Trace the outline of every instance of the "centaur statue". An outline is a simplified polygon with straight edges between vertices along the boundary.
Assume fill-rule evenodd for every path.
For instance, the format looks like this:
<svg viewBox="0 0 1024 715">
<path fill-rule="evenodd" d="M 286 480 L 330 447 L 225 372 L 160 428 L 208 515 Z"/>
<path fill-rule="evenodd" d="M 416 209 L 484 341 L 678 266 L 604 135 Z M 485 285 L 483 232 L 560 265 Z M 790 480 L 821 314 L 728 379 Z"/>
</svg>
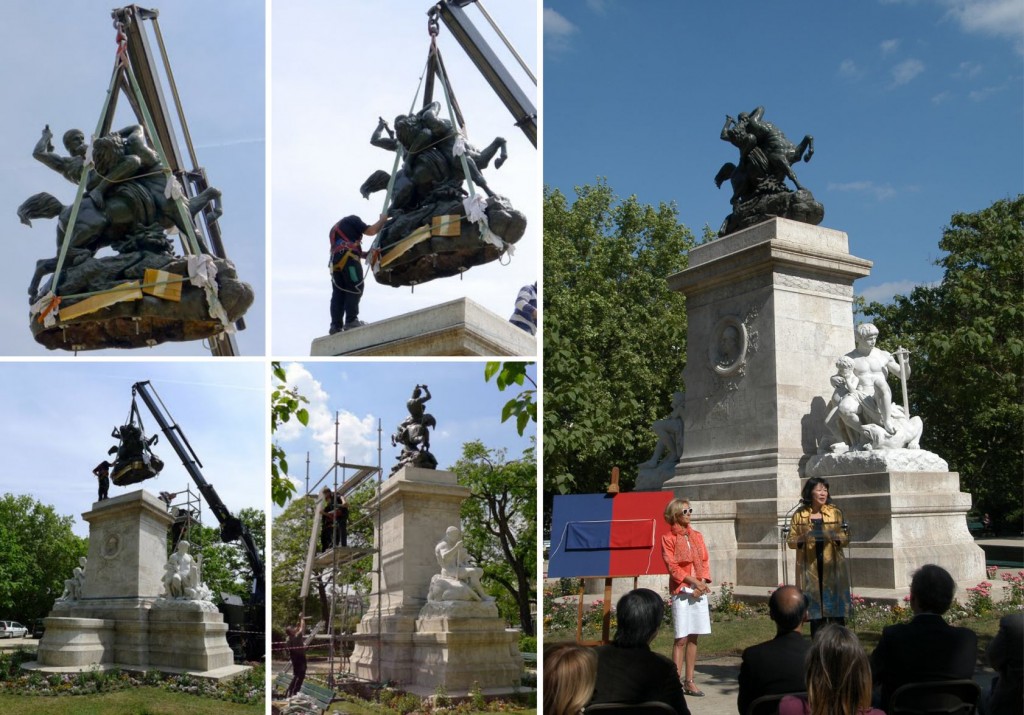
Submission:
<svg viewBox="0 0 1024 715">
<path fill-rule="evenodd" d="M 437 461 L 429 450 L 430 445 L 429 428 L 436 428 L 436 419 L 430 414 L 425 412 L 424 403 L 432 398 L 427 385 L 416 385 L 411 397 L 407 402 L 409 416 L 400 423 L 391 438 L 392 446 L 401 446 L 402 450 L 397 463 L 392 469 L 391 474 L 395 473 L 404 466 L 410 466 L 428 469 L 436 469 Z"/>
</svg>

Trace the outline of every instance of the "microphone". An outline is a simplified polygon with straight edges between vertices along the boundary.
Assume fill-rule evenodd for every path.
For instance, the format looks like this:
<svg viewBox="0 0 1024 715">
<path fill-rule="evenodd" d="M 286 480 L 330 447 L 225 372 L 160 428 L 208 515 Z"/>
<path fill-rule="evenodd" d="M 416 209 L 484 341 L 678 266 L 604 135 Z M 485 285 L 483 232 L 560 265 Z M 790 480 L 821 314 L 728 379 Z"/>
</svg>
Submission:
<svg viewBox="0 0 1024 715">
<path fill-rule="evenodd" d="M 790 518 L 800 507 L 804 506 L 802 499 L 783 516 L 784 524 L 780 531 L 784 537 L 787 537 L 791 530 L 790 523 Z"/>
</svg>

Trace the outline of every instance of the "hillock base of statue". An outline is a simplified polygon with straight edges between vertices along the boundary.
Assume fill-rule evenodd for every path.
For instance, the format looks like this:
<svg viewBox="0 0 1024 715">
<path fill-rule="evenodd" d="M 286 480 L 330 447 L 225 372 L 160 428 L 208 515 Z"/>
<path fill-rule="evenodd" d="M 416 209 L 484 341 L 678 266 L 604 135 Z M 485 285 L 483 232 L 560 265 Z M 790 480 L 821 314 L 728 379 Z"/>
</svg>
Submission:
<svg viewBox="0 0 1024 715">
<path fill-rule="evenodd" d="M 380 250 L 379 258 L 370 262 L 374 277 L 378 283 L 394 287 L 417 285 L 434 279 L 458 275 L 469 269 L 498 259 L 508 250 L 506 244 L 516 244 L 526 232 L 526 216 L 513 208 L 504 197 L 489 197 L 485 211 L 490 232 L 500 240 L 488 240 L 483 234 L 479 224 L 468 220 L 461 200 L 435 203 L 394 217 L 380 232 L 376 244 Z"/>
<path fill-rule="evenodd" d="M 463 298 L 379 321 L 358 328 L 320 337 L 313 340 L 310 351 L 311 356 L 363 355 L 368 356 L 505 356 L 529 357 L 537 354 L 536 338 L 470 299 Z"/>
<path fill-rule="evenodd" d="M 810 457 L 805 467 L 806 477 L 825 477 L 842 474 L 858 474 L 880 472 L 948 472 L 948 463 L 933 452 L 920 449 L 889 449 L 885 450 L 862 450 L 823 454 Z"/>
<path fill-rule="evenodd" d="M 816 200 L 811 192 L 806 190 L 796 190 L 760 195 L 734 206 L 733 212 L 726 217 L 718 235 L 721 237 L 758 224 L 773 218 L 783 218 L 813 225 L 819 225 L 824 217 L 824 206 Z"/>
<path fill-rule="evenodd" d="M 30 324 L 34 339 L 47 348 L 79 351 L 106 348 L 136 348 L 171 342 L 202 340 L 224 332 L 224 324 L 211 314 L 205 290 L 189 283 L 186 258 L 148 253 L 129 253 L 99 258 L 90 258 L 61 272 L 59 290 L 64 295 L 102 292 L 97 295 L 61 301 L 58 323 L 49 327 L 33 317 Z M 239 320 L 254 302 L 253 287 L 239 279 L 233 264 L 226 259 L 215 259 L 217 297 L 231 324 Z M 146 269 L 158 270 L 170 275 L 163 286 L 144 287 Z M 40 295 L 49 292 L 49 282 L 41 288 Z M 180 290 L 180 299 L 174 300 Z"/>
</svg>

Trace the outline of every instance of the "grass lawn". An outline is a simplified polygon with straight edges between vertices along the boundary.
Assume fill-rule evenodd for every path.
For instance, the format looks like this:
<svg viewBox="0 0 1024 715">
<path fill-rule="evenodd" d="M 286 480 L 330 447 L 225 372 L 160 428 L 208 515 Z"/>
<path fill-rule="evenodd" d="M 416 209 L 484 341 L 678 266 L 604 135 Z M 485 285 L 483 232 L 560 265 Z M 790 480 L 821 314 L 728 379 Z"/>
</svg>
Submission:
<svg viewBox="0 0 1024 715">
<path fill-rule="evenodd" d="M 182 693 L 174 693 L 151 687 L 138 687 L 111 693 L 75 696 L 60 696 L 0 695 L 0 712 L 11 715 L 113 715 L 264 715 L 265 705 L 243 705 L 231 702 L 198 697 Z"/>
</svg>

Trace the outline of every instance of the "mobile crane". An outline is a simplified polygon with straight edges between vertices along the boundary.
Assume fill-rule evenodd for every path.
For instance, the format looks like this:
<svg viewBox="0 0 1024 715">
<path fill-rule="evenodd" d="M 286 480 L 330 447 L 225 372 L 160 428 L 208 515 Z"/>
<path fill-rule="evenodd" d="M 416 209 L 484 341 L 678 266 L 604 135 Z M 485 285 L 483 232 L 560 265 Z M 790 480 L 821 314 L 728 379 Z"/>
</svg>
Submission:
<svg viewBox="0 0 1024 715">
<path fill-rule="evenodd" d="M 247 636 L 242 639 L 248 660 L 261 660 L 265 653 L 264 647 L 265 579 L 263 560 L 248 527 L 226 507 L 214 488 L 204 477 L 201 471 L 202 465 L 181 429 L 173 420 L 149 381 L 142 381 L 134 384 L 132 389 L 133 401 L 136 395 L 141 398 L 157 422 L 166 439 L 171 445 L 220 524 L 220 537 L 223 542 L 240 542 L 253 574 L 253 581 L 249 602 L 245 607 L 244 632 Z"/>
</svg>

